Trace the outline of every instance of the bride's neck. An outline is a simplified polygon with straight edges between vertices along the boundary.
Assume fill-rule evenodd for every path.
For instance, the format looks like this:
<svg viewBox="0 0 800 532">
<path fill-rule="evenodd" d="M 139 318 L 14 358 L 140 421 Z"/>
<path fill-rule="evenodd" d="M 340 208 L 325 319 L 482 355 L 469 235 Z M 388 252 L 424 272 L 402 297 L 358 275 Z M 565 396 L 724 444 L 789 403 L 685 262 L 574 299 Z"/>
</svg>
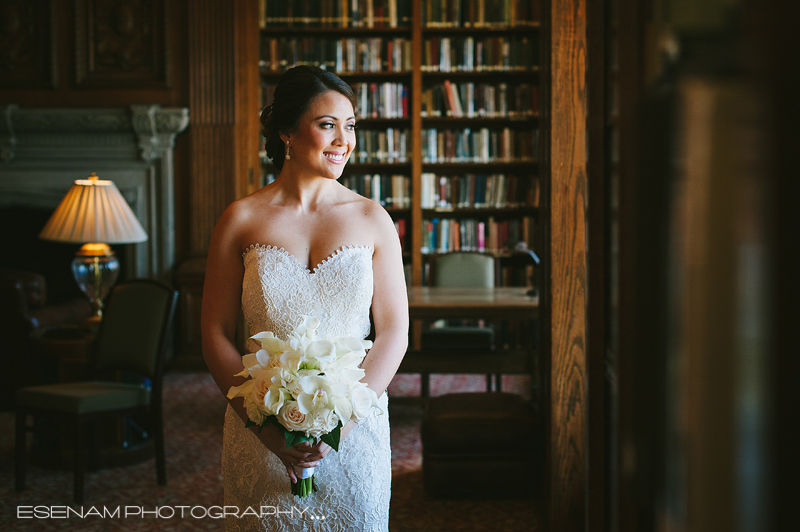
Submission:
<svg viewBox="0 0 800 532">
<path fill-rule="evenodd" d="M 331 179 L 320 176 L 303 175 L 298 173 L 294 173 L 284 169 L 275 180 L 274 184 L 278 186 L 283 200 L 286 204 L 293 204 L 298 208 L 305 211 L 315 210 L 334 199 L 336 181 Z"/>
</svg>

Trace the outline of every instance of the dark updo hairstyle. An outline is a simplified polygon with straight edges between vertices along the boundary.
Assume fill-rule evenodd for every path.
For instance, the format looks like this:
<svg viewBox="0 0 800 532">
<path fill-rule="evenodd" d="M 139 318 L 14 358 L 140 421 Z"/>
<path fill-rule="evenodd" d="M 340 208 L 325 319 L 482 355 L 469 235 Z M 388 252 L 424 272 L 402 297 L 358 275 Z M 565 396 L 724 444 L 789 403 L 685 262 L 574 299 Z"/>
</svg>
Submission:
<svg viewBox="0 0 800 532">
<path fill-rule="evenodd" d="M 334 74 L 316 67 L 303 65 L 289 69 L 281 77 L 275 90 L 272 104 L 266 107 L 261 114 L 262 133 L 266 140 L 265 144 L 267 155 L 280 172 L 284 163 L 285 147 L 279 133 L 291 133 L 297 130 L 301 118 L 306 112 L 312 101 L 318 96 L 328 91 L 335 91 L 346 97 L 355 109 L 355 96 L 350 86 Z"/>
</svg>

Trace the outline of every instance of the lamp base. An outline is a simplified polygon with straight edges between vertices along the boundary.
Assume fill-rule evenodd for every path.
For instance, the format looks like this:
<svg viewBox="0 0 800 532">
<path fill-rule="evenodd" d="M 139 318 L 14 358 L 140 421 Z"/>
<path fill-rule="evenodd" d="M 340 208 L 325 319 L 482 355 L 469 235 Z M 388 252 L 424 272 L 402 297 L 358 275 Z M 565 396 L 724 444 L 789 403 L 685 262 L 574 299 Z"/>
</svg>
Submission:
<svg viewBox="0 0 800 532">
<path fill-rule="evenodd" d="M 97 243 L 87 243 L 77 252 L 72 262 L 72 272 L 77 284 L 89 300 L 94 309 L 94 315 L 87 325 L 98 325 L 102 317 L 103 300 L 117 279 L 119 272 L 119 263 L 113 252 L 107 244 Z"/>
</svg>

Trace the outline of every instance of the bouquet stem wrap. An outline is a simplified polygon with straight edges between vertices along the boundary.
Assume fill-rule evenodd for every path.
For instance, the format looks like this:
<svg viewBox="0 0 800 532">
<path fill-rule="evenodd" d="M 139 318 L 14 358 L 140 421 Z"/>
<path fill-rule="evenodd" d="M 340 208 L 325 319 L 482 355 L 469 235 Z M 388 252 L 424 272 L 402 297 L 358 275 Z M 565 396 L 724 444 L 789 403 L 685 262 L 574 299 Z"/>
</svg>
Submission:
<svg viewBox="0 0 800 532">
<path fill-rule="evenodd" d="M 295 471 L 298 481 L 292 484 L 292 488 L 291 490 L 292 494 L 301 497 L 305 497 L 309 495 L 317 489 L 314 480 L 315 468 L 300 468 L 299 473 L 296 469 Z"/>
</svg>

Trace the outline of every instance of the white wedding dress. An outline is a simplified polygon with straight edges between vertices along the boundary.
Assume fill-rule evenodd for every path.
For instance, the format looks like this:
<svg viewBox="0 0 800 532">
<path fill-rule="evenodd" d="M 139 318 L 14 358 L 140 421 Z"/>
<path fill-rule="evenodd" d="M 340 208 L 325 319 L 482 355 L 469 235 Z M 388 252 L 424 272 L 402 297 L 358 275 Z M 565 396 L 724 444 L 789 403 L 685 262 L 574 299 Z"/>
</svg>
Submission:
<svg viewBox="0 0 800 532">
<path fill-rule="evenodd" d="M 298 498 L 290 494 L 290 481 L 282 462 L 262 444 L 229 405 L 225 417 L 222 460 L 225 506 L 239 508 L 239 517 L 226 516 L 226 531 L 388 531 L 391 467 L 387 397 L 385 393 L 379 398 L 384 414 L 377 411 L 357 424 L 341 444 L 338 452 L 331 451 L 316 469 L 316 480 L 319 490 L 306 498 Z M 323 338 L 343 336 L 366 337 L 370 330 L 369 313 L 373 293 L 372 248 L 367 246 L 343 247 L 311 271 L 280 247 L 253 245 L 244 253 L 243 310 L 251 332 L 271 331 L 284 341 L 301 320 L 302 315 L 316 316 L 321 322 L 316 335 Z M 248 350 L 255 351 L 260 345 L 249 339 Z"/>
</svg>

